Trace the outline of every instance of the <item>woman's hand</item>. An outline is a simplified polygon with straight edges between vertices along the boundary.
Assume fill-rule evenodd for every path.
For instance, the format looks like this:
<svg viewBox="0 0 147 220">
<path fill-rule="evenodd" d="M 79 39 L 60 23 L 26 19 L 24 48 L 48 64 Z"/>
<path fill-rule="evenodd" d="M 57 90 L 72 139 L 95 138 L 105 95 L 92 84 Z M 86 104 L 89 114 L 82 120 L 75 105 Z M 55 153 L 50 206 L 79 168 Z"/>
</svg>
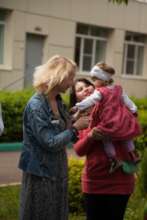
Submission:
<svg viewBox="0 0 147 220">
<path fill-rule="evenodd" d="M 78 120 L 81 116 L 80 110 L 76 111 L 78 112 L 75 112 L 72 116 L 73 121 L 74 121 Z"/>
<path fill-rule="evenodd" d="M 87 128 L 89 124 L 90 120 L 88 116 L 83 116 L 79 118 L 73 125 L 77 130 L 81 130 Z"/>
<path fill-rule="evenodd" d="M 76 110 L 78 111 L 76 112 L 72 115 L 73 121 L 75 121 L 79 119 L 80 117 L 87 116 L 89 115 L 90 111 L 85 110 L 87 111 Z"/>
</svg>

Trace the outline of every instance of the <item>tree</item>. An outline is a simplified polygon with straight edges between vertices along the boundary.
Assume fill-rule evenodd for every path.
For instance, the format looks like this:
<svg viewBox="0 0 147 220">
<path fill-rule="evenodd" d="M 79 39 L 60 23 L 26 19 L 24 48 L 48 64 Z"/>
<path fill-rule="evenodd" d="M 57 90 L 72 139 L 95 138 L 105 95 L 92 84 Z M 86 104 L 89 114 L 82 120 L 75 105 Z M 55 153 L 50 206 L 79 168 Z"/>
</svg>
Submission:
<svg viewBox="0 0 147 220">
<path fill-rule="evenodd" d="M 109 0 L 107 1 L 111 2 L 119 4 L 123 4 L 122 3 L 128 4 L 128 1 L 130 0 Z"/>
</svg>

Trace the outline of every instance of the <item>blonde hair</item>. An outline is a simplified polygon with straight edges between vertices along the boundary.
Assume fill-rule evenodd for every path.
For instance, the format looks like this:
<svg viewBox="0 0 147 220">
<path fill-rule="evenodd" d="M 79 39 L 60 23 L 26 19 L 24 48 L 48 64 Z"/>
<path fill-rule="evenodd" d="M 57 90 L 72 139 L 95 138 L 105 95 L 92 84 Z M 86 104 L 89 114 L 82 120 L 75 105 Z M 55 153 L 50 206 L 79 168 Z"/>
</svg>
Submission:
<svg viewBox="0 0 147 220">
<path fill-rule="evenodd" d="M 75 73 L 76 71 L 76 63 L 73 61 L 65 57 L 58 55 L 56 55 L 51 58 L 44 64 L 35 68 L 35 71 L 33 75 L 33 86 L 36 90 L 37 92 L 44 93 L 48 94 L 56 85 L 60 85 L 61 82 L 72 73 Z M 45 91 L 44 92 L 43 85 L 45 85 L 47 86 L 47 90 Z"/>
</svg>

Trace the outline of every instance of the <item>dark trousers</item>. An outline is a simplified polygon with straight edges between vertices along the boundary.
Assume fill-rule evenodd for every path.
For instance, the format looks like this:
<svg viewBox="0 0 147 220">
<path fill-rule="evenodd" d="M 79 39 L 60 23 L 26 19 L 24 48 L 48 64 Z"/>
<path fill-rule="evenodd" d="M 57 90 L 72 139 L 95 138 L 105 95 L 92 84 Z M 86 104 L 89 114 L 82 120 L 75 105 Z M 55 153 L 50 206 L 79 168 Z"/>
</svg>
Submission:
<svg viewBox="0 0 147 220">
<path fill-rule="evenodd" d="M 85 204 L 86 216 L 87 216 L 86 220 L 123 220 L 124 215 L 128 200 L 130 196 L 131 195 L 104 195 L 88 194 L 84 194 L 85 200 Z"/>
</svg>

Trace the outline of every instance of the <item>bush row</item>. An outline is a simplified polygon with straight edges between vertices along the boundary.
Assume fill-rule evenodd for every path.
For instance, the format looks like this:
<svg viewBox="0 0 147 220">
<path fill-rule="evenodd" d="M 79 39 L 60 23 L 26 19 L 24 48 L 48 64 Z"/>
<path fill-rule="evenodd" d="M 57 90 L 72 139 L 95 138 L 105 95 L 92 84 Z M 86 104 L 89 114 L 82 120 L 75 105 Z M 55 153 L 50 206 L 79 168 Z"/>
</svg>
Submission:
<svg viewBox="0 0 147 220">
<path fill-rule="evenodd" d="M 10 92 L 6 92 L 0 91 L 0 102 L 2 105 L 3 117 L 5 126 L 5 130 L 3 135 L 1 138 L 1 142 L 17 142 L 22 141 L 22 117 L 25 106 L 27 102 L 31 96 L 34 92 L 33 90 L 22 90 L 24 91 Z M 137 104 L 139 111 L 139 119 L 143 129 L 143 133 L 140 137 L 136 139 L 137 146 L 140 150 L 144 149 L 147 144 L 147 98 L 139 99 L 133 98 L 134 102 Z M 69 98 L 68 94 L 66 94 L 62 96 L 68 107 L 69 104 Z"/>
</svg>

